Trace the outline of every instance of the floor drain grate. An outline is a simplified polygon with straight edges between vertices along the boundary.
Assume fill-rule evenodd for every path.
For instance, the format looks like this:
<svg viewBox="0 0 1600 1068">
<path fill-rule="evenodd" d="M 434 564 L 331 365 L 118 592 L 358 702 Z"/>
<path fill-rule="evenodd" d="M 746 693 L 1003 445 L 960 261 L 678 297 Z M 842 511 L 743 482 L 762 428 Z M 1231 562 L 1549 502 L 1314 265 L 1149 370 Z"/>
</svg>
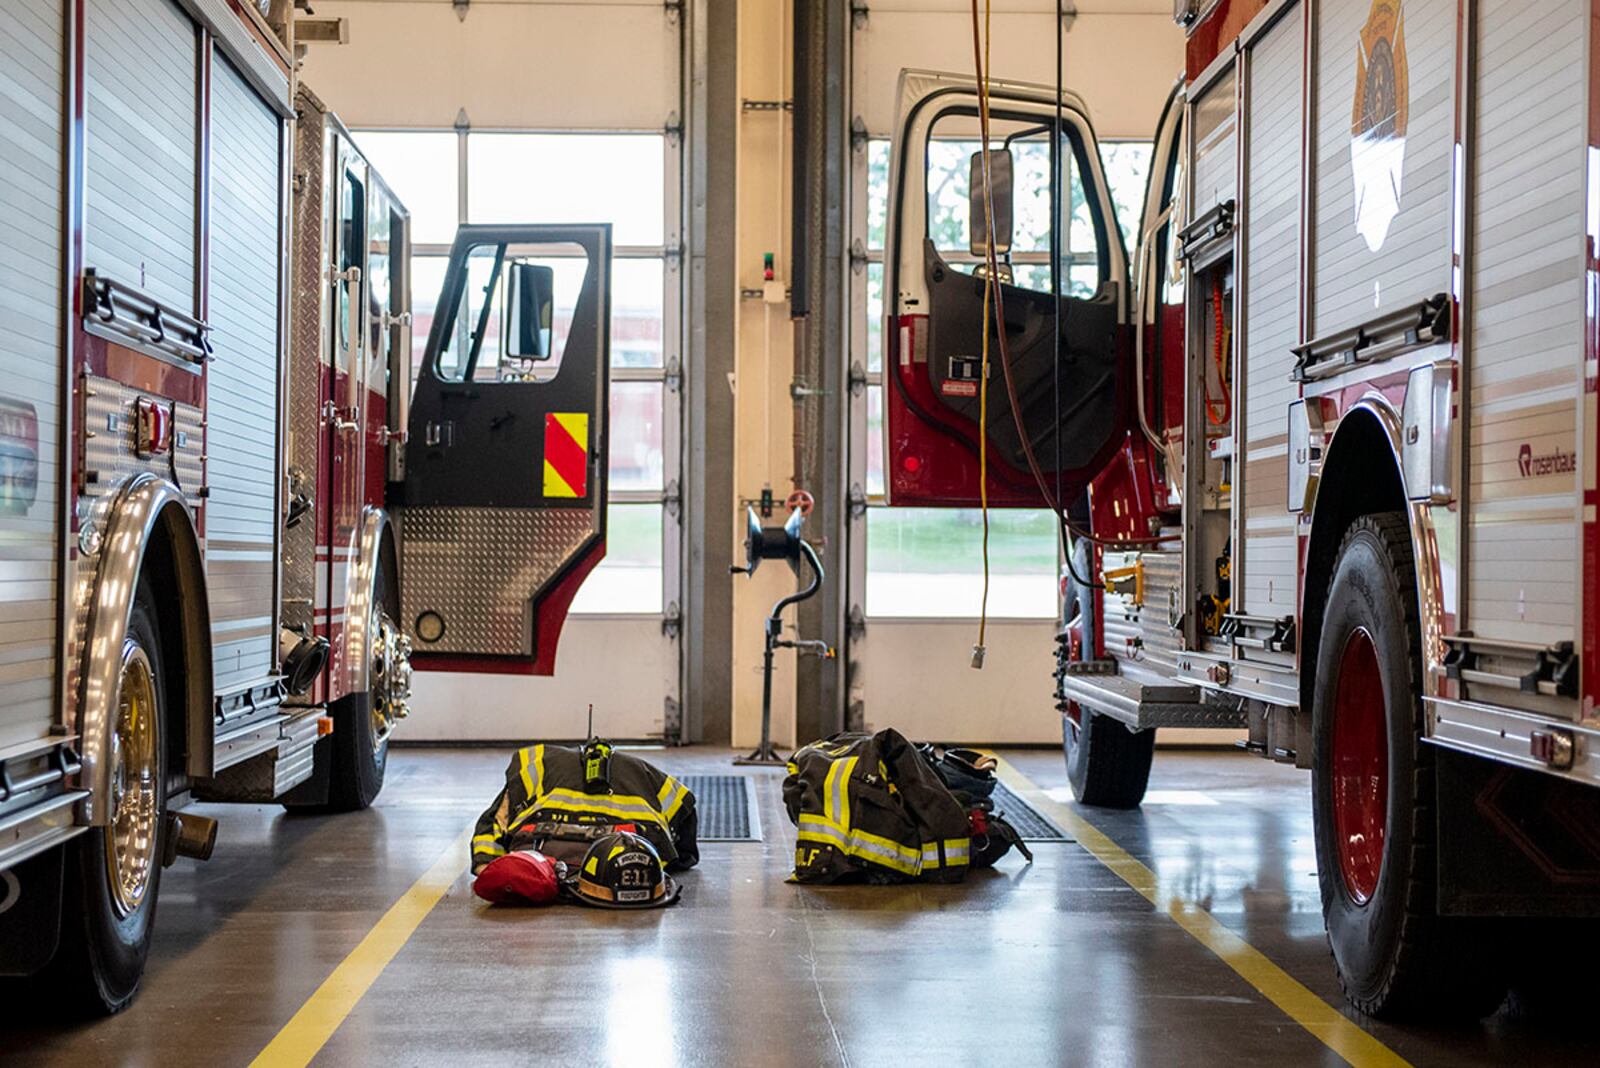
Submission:
<svg viewBox="0 0 1600 1068">
<path fill-rule="evenodd" d="M 1003 783 L 997 783 L 992 798 L 995 811 L 1001 814 L 1017 831 L 1023 840 L 1033 842 L 1068 842 L 1072 839 Z"/>
<path fill-rule="evenodd" d="M 748 777 L 733 775 L 684 775 L 679 778 L 695 796 L 698 816 L 698 839 L 703 842 L 712 841 L 736 842 L 761 840 L 760 823 L 754 807 L 754 795 Z"/>
</svg>

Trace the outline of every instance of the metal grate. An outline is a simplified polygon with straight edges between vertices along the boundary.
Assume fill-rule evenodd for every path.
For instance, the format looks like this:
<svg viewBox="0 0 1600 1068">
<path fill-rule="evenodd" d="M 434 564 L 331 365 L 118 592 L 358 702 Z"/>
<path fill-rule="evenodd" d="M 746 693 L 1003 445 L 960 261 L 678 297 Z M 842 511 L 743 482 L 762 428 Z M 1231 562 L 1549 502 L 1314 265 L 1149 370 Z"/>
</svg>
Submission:
<svg viewBox="0 0 1600 1068">
<path fill-rule="evenodd" d="M 733 775 L 685 775 L 679 777 L 695 797 L 698 820 L 698 839 L 703 842 L 761 841 L 760 821 L 754 806 L 754 794 L 749 785 L 749 777 Z"/>
<path fill-rule="evenodd" d="M 1017 831 L 1023 840 L 1033 842 L 1069 842 L 1073 840 L 1059 828 L 1011 790 L 1003 783 L 997 783 L 992 798 L 995 811 L 1003 816 Z"/>
</svg>

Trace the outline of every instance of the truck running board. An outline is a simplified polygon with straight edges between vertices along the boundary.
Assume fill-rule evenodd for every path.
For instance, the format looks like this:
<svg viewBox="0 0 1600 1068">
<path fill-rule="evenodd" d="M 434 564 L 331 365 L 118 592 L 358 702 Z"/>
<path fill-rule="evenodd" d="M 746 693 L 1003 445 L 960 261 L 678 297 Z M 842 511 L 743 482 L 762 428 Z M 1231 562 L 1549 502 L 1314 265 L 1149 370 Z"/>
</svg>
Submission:
<svg viewBox="0 0 1600 1068">
<path fill-rule="evenodd" d="M 1107 673 L 1098 665 L 1083 664 L 1084 671 L 1068 670 L 1061 678 L 1062 696 L 1090 710 L 1116 719 L 1133 729 L 1149 729 L 1162 727 L 1215 728 L 1241 728 L 1247 726 L 1244 710 L 1205 701 L 1198 686 L 1167 681 L 1145 682 L 1121 674 Z"/>
</svg>

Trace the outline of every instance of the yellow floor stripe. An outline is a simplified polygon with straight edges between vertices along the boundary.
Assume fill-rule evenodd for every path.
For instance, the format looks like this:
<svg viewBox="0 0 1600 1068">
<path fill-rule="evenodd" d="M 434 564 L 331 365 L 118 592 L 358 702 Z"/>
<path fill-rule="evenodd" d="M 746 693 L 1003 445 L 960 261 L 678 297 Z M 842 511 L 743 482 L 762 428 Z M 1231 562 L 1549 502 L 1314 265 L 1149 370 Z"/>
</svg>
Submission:
<svg viewBox="0 0 1600 1068">
<path fill-rule="evenodd" d="M 469 854 L 467 838 L 454 842 L 377 923 L 254 1060 L 251 1068 L 298 1068 L 309 1064 L 461 873 L 467 869 Z"/>
<path fill-rule="evenodd" d="M 1408 1066 L 1408 1062 L 1287 973 L 1193 901 L 1176 894 L 1163 895 L 1157 875 L 1073 809 L 1049 797 L 1017 769 L 1001 757 L 998 769 L 1000 779 L 1023 799 L 1053 820 L 1100 862 L 1179 925 L 1276 1006 L 1355 1068 Z"/>
</svg>

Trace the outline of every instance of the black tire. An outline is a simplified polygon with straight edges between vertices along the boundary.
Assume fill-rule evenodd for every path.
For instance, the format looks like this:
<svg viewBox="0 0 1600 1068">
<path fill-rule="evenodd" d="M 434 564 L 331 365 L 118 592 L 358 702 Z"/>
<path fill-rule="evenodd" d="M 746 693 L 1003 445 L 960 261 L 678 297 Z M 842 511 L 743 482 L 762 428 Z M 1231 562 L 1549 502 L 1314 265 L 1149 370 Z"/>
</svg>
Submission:
<svg viewBox="0 0 1600 1068">
<path fill-rule="evenodd" d="M 1145 794 L 1153 761 L 1155 730 L 1130 731 L 1121 721 L 1080 708 L 1081 728 L 1063 714 L 1063 749 L 1069 781 L 1075 798 L 1082 804 L 1115 809 L 1130 809 L 1139 806 Z"/>
<path fill-rule="evenodd" d="M 67 844 L 61 939 L 57 954 L 42 977 L 64 1012 L 76 1016 L 113 1015 L 128 1006 L 138 992 L 152 939 L 163 856 L 166 849 L 166 761 L 167 691 L 156 611 L 148 587 L 142 581 L 137 589 L 129 623 L 129 639 L 139 646 L 150 661 L 156 697 L 156 753 L 157 839 L 147 888 L 137 908 L 120 916 L 108 872 L 107 843 L 110 828 L 94 827 Z"/>
<path fill-rule="evenodd" d="M 329 782 L 327 810 L 335 812 L 357 811 L 369 807 L 381 792 L 385 778 L 388 748 L 387 739 L 375 746 L 372 731 L 373 698 L 370 691 L 349 695 L 334 702 L 329 710 L 334 726 L 331 742 L 332 767 Z M 389 592 L 385 569 L 380 566 L 375 582 L 374 603 L 388 605 Z"/>
<path fill-rule="evenodd" d="M 1422 741 L 1422 667 L 1415 571 L 1407 519 L 1401 512 L 1362 516 L 1345 533 L 1330 580 L 1313 685 L 1313 815 L 1319 880 L 1325 925 L 1339 980 L 1349 1002 L 1362 1012 L 1381 1018 L 1479 1018 L 1494 1010 L 1504 996 L 1504 976 L 1486 926 L 1471 927 L 1437 917 L 1436 808 L 1433 753 Z"/>
</svg>

